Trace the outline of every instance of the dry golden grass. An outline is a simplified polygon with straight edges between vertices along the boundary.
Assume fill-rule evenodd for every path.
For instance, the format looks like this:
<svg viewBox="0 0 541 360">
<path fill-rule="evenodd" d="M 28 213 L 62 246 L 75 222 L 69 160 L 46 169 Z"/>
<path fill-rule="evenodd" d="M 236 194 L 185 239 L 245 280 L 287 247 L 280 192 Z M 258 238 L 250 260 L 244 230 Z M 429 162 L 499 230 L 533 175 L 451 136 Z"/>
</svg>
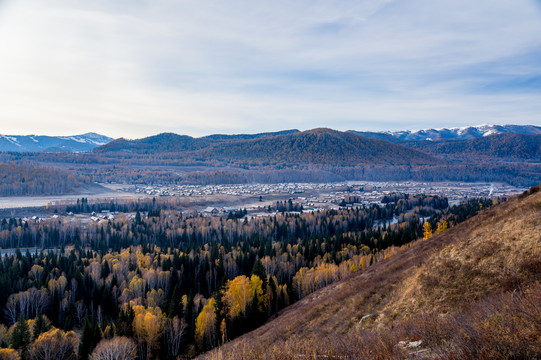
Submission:
<svg viewBox="0 0 541 360">
<path fill-rule="evenodd" d="M 541 312 L 536 320 L 535 311 L 541 310 L 541 226 L 541 193 L 534 190 L 531 195 L 513 199 L 425 241 L 419 241 L 403 249 L 397 254 L 349 278 L 319 290 L 282 311 L 278 317 L 252 332 L 225 345 L 218 351 L 205 355 L 212 359 L 259 359 L 382 358 L 406 358 L 413 350 L 396 347 L 399 340 L 423 340 L 426 347 L 415 358 L 448 359 L 473 359 L 477 358 L 524 359 L 541 356 Z M 522 289 L 526 289 L 527 296 L 523 296 Z"/>
<path fill-rule="evenodd" d="M 501 290 L 505 291 L 514 289 L 519 284 L 528 284 L 541 278 L 541 210 L 538 206 L 541 194 L 538 193 L 524 199 L 516 200 L 492 210 L 467 225 L 463 236 L 441 250 L 437 255 L 430 258 L 416 270 L 413 276 L 394 292 L 394 299 L 384 311 L 396 315 L 398 309 L 404 313 L 416 313 L 420 311 L 430 311 L 445 312 L 481 299 L 494 291 Z"/>
</svg>

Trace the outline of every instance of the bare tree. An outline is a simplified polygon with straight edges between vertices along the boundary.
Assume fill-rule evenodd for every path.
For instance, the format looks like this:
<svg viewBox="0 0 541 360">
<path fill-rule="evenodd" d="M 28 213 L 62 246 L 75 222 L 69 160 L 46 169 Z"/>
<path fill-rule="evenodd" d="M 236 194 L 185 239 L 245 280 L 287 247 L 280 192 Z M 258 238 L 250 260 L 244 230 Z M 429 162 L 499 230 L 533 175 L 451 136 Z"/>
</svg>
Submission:
<svg viewBox="0 0 541 360">
<path fill-rule="evenodd" d="M 86 307 L 81 299 L 75 303 L 76 315 L 75 313 L 77 324 L 78 325 L 82 324 L 84 318 L 86 314 Z"/>
<path fill-rule="evenodd" d="M 27 319 L 29 318 L 30 300 L 30 295 L 29 291 L 24 291 L 26 292 L 19 292 L 18 295 L 19 308 L 21 313 L 22 313 L 24 318 Z"/>
<path fill-rule="evenodd" d="M 46 289 L 38 290 L 34 287 L 28 290 L 30 303 L 29 310 L 29 316 L 33 318 L 39 315 L 44 313 L 49 304 L 49 297 Z"/>
<path fill-rule="evenodd" d="M 90 360 L 132 360 L 136 359 L 137 355 L 137 348 L 136 344 L 133 340 L 126 337 L 114 337 L 111 339 L 105 339 L 100 341 L 90 356 Z"/>
<path fill-rule="evenodd" d="M 77 356 L 76 356 L 79 340 L 74 332 L 70 331 L 66 333 L 58 329 L 54 329 L 42 334 L 41 334 L 32 346 L 32 358 L 38 360 L 76 360 Z"/>
<path fill-rule="evenodd" d="M 175 316 L 173 319 L 169 319 L 166 326 L 165 333 L 169 354 L 175 357 L 179 355 L 182 343 L 186 334 L 187 325 L 184 319 L 179 320 L 179 318 Z"/>
<path fill-rule="evenodd" d="M 7 320 L 10 325 L 15 323 L 17 321 L 18 311 L 18 298 L 17 300 L 18 295 L 16 294 L 11 294 L 8 298 L 4 309 L 4 313 Z"/>
<path fill-rule="evenodd" d="M 37 282 L 41 277 L 42 272 L 43 274 L 43 267 L 39 265 L 36 264 L 32 266 L 30 271 L 29 272 L 29 277 L 35 282 Z"/>
</svg>

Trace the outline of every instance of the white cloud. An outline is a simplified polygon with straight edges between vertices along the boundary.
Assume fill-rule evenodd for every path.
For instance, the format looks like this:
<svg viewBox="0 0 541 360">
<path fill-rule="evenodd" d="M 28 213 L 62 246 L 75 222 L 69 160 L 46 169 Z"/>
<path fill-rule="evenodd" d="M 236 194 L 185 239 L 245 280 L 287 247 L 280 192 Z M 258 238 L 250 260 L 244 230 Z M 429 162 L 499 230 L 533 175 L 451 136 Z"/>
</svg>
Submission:
<svg viewBox="0 0 541 360">
<path fill-rule="evenodd" d="M 12 0 L 0 4 L 0 133 L 19 134 L 25 133 L 70 134 L 93 131 L 113 136 L 140 137 L 164 131 L 198 135 L 220 132 L 249 132 L 325 126 L 341 129 L 377 130 L 453 126 L 482 123 L 539 123 L 541 86 L 541 12 L 534 1 L 459 0 L 437 1 L 422 0 L 400 1 L 280 1 L 269 3 L 246 1 L 101 1 L 89 3 L 54 0 L 50 2 Z"/>
</svg>

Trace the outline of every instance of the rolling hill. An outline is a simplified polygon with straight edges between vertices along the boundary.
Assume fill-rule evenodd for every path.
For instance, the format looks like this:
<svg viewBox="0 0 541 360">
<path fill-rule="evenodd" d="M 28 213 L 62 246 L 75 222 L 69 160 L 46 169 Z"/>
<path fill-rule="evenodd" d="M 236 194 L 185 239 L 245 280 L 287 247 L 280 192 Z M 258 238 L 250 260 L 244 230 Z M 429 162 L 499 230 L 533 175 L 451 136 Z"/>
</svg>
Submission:
<svg viewBox="0 0 541 360">
<path fill-rule="evenodd" d="M 232 135 L 228 134 L 215 134 L 203 137 L 203 139 L 222 140 L 240 140 L 257 139 L 270 137 L 280 135 L 292 134 L 300 131 L 296 129 L 292 129 L 290 130 L 284 130 L 276 132 L 270 132 L 251 134 L 236 134 Z"/>
<path fill-rule="evenodd" d="M 96 151 L 101 153 L 110 152 L 127 152 L 145 154 L 172 153 L 177 153 L 194 151 L 202 149 L 218 143 L 247 140 L 252 139 L 259 139 L 298 132 L 298 130 L 283 130 L 285 131 L 253 134 L 244 134 L 232 135 L 218 134 L 197 138 L 185 135 L 180 135 L 172 133 L 164 133 L 140 139 L 130 140 L 122 138 L 116 140 L 104 146 L 97 148 Z"/>
<path fill-rule="evenodd" d="M 314 359 L 321 357 L 338 358 L 403 358 L 407 357 L 472 359 L 513 358 L 517 359 L 536 358 L 541 355 L 541 198 L 540 187 L 535 187 L 524 194 L 426 240 L 416 242 L 387 259 L 349 278 L 333 284 L 314 293 L 283 310 L 274 320 L 204 356 L 208 359 L 268 358 L 293 359 L 299 357 Z"/>
<path fill-rule="evenodd" d="M 137 154 L 177 153 L 182 152 L 198 150 L 208 146 L 215 142 L 211 139 L 199 139 L 184 135 L 180 135 L 172 133 L 162 133 L 157 135 L 135 140 L 129 140 L 122 138 L 115 140 L 108 144 L 97 148 L 94 151 L 98 153 L 115 152 L 125 152 Z"/>
<path fill-rule="evenodd" d="M 431 142 L 433 141 L 421 141 L 404 143 L 406 146 L 420 150 L 434 155 L 445 156 L 449 155 L 460 156 L 466 158 L 473 158 L 478 156 L 499 158 L 516 159 L 530 159 L 532 160 L 541 159 L 541 135 L 529 135 L 507 133 L 460 141 L 455 140 Z"/>
<path fill-rule="evenodd" d="M 312 164 L 323 165 L 341 165 L 354 166 L 360 164 L 433 164 L 439 161 L 422 152 L 402 146 L 375 139 L 371 139 L 348 132 L 341 132 L 329 129 L 315 129 L 303 132 L 289 131 L 275 135 L 257 135 L 254 139 L 234 138 L 195 138 L 173 134 L 163 134 L 143 139 L 131 141 L 120 139 L 94 150 L 99 153 L 130 152 L 134 154 L 167 153 L 185 158 L 198 159 L 198 161 L 226 164 L 237 163 L 248 163 L 258 165 L 308 165 Z"/>
<path fill-rule="evenodd" d="M 419 151 L 409 149 L 405 147 L 380 140 L 366 138 L 355 134 L 327 129 L 314 129 L 314 130 L 260 139 L 242 141 L 216 145 L 205 150 L 201 155 L 225 161 L 243 161 L 255 163 L 278 164 L 310 164 L 343 165 L 354 166 L 360 164 L 429 164 L 437 162 L 433 158 Z"/>
</svg>

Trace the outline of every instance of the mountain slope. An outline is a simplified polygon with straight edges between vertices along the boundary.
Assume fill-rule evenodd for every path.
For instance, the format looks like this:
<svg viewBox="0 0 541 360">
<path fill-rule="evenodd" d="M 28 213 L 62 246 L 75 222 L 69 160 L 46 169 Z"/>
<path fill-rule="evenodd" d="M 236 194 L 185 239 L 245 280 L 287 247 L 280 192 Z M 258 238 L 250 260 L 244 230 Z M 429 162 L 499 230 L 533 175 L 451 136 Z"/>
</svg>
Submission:
<svg viewBox="0 0 541 360">
<path fill-rule="evenodd" d="M 407 141 L 394 136 L 387 133 L 377 132 L 367 132 L 361 131 L 349 130 L 348 132 L 352 133 L 369 138 L 383 140 L 393 143 L 398 144 L 402 144 L 407 142 Z"/>
<path fill-rule="evenodd" d="M 401 140 L 414 141 L 429 140 L 427 141 L 446 140 L 462 140 L 478 138 L 497 134 L 510 133 L 529 135 L 537 135 L 541 134 L 541 127 L 530 125 L 481 125 L 477 126 L 472 126 L 451 128 L 433 129 L 428 129 L 412 131 L 389 131 L 379 133 L 381 134 L 385 134 Z"/>
<path fill-rule="evenodd" d="M 533 159 L 541 159 L 541 135 L 527 135 L 506 133 L 468 140 L 458 141 L 454 140 L 448 141 L 436 141 L 438 142 L 427 141 L 407 142 L 407 146 L 436 155 L 458 155 L 466 157 L 485 156 L 500 158 Z"/>
<path fill-rule="evenodd" d="M 143 154 L 168 153 L 191 151 L 201 149 L 214 143 L 215 141 L 211 139 L 201 139 L 188 136 L 171 133 L 162 133 L 157 135 L 135 140 L 129 140 L 122 138 L 116 140 L 106 145 L 95 149 L 96 152 L 129 152 Z"/>
<path fill-rule="evenodd" d="M 217 143 L 244 140 L 265 138 L 280 135 L 296 133 L 299 130 L 283 130 L 285 131 L 275 132 L 252 134 L 242 134 L 234 135 L 216 134 L 198 138 L 170 133 L 164 133 L 140 139 L 130 140 L 121 138 L 97 149 L 96 152 L 127 152 L 147 154 L 156 153 L 176 153 L 193 151 L 202 149 Z"/>
<path fill-rule="evenodd" d="M 383 354 L 382 358 L 404 358 L 404 354 L 396 349 L 400 337 L 422 339 L 426 344 L 428 352 L 450 352 L 435 358 L 477 358 L 484 345 L 489 344 L 488 351 L 494 351 L 493 342 L 503 345 L 497 352 L 522 351 L 526 354 L 513 358 L 531 358 L 532 354 L 541 355 L 541 324 L 532 320 L 541 313 L 541 193 L 538 187 L 530 189 L 529 195 L 513 199 L 425 241 L 421 241 L 385 260 L 349 278 L 317 291 L 282 311 L 277 318 L 252 332 L 224 346 L 218 353 L 210 354 L 210 359 L 225 353 L 245 355 L 252 354 L 252 358 L 260 358 L 271 349 L 283 359 L 295 358 L 291 351 L 306 353 L 307 347 L 315 346 L 308 354 L 316 354 L 313 349 L 318 348 L 319 354 L 358 354 L 364 351 L 362 343 Z M 515 326 L 513 333 L 518 337 L 506 339 L 510 325 Z M 515 290 L 525 290 L 526 296 L 513 295 Z M 447 338 L 447 344 L 437 342 Z M 333 347 L 345 352 L 333 352 Z M 485 338 L 486 333 L 495 338 Z M 514 357 L 504 354 L 503 358 Z M 475 340 L 481 343 L 467 343 Z M 500 318 L 502 322 L 493 323 Z M 228 358 L 240 358 L 236 355 Z"/>
<path fill-rule="evenodd" d="M 130 152 L 135 155 L 142 154 L 157 154 L 182 158 L 186 160 L 195 159 L 200 162 L 225 165 L 240 163 L 248 163 L 252 165 L 276 165 L 280 166 L 317 164 L 322 165 L 354 166 L 360 164 L 433 164 L 442 162 L 422 152 L 399 145 L 380 140 L 367 138 L 348 132 L 341 132 L 329 129 L 315 129 L 306 132 L 287 131 L 283 133 L 257 134 L 251 139 L 246 139 L 242 136 L 222 136 L 218 135 L 204 138 L 196 138 L 168 133 L 137 140 L 118 139 L 94 151 L 101 153 Z"/>
<path fill-rule="evenodd" d="M 4 163 L 0 162 L 0 197 L 19 196 L 31 196 L 60 195 L 91 192 L 100 192 L 104 190 L 101 186 L 92 183 L 90 179 L 85 177 L 75 176 L 65 170 L 52 167 L 48 167 L 34 166 L 22 164 Z"/>
<path fill-rule="evenodd" d="M 48 136 L 28 135 L 24 136 L 12 135 L 0 135 L 0 151 L 27 152 L 34 152 L 43 151 L 47 152 L 58 151 L 87 151 L 106 144 L 114 139 L 94 133 L 86 133 L 86 134 L 70 136 Z"/>
<path fill-rule="evenodd" d="M 352 166 L 360 164 L 431 164 L 438 161 L 420 151 L 409 149 L 405 147 L 380 140 L 367 138 L 351 133 L 337 131 L 329 129 L 315 129 L 309 131 L 258 139 L 218 144 L 202 151 L 199 156 L 226 161 L 239 161 L 258 164 L 288 164 L 303 165 L 307 164 L 330 165 L 343 165 Z"/>
</svg>

